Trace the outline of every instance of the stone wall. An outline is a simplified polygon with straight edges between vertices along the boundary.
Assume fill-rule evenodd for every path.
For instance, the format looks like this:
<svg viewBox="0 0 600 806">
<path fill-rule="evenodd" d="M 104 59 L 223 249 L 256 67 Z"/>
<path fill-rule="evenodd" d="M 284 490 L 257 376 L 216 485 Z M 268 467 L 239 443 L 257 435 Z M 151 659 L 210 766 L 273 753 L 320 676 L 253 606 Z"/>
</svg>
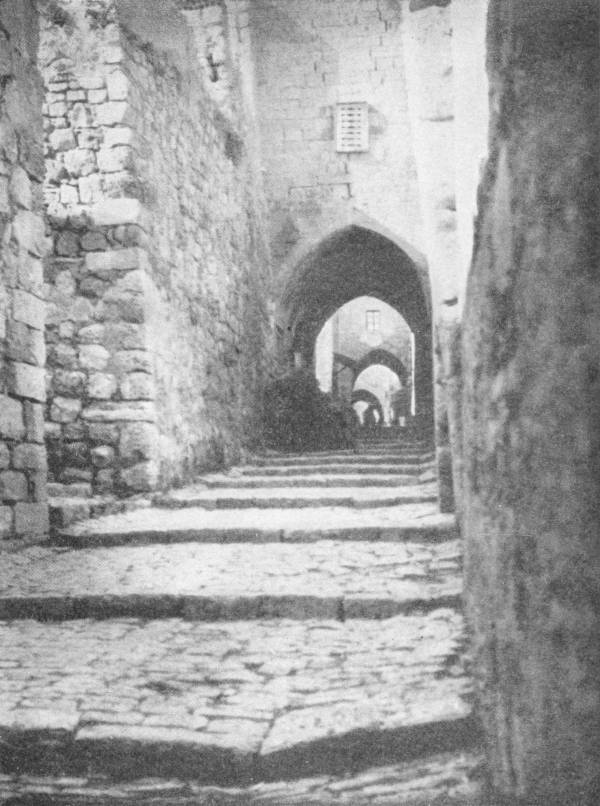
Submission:
<svg viewBox="0 0 600 806">
<path fill-rule="evenodd" d="M 93 6 L 66 0 L 46 13 L 42 42 L 42 65 L 47 91 L 47 161 L 46 200 L 54 237 L 54 253 L 46 268 L 50 305 L 47 330 L 49 352 L 47 437 L 53 481 L 90 485 L 93 493 L 125 495 L 180 481 L 192 470 L 235 458 L 255 430 L 258 390 L 262 376 L 268 324 L 264 283 L 269 263 L 260 230 L 261 197 L 252 190 L 255 179 L 244 145 L 243 116 L 229 120 L 206 91 L 193 41 L 183 16 L 171 4 L 102 2 Z M 159 42 L 147 40 L 155 32 Z"/>
<path fill-rule="evenodd" d="M 42 210 L 41 185 L 44 170 L 42 147 L 42 83 L 35 64 L 38 45 L 37 16 L 33 3 L 28 0 L 11 0 L 0 5 L 0 231 L 2 240 L 0 248 L 0 541 L 42 538 L 47 531 L 48 519 L 46 500 L 46 455 L 43 442 L 44 366 L 45 361 L 43 273 L 41 260 L 46 248 Z"/>
<path fill-rule="evenodd" d="M 600 330 L 598 134 L 598 4 L 589 0 L 567 3 L 493 0 L 489 8 L 488 57 L 491 85 L 491 153 L 480 195 L 481 207 L 465 315 L 464 376 L 464 532 L 466 539 L 466 584 L 468 611 L 472 627 L 479 703 L 488 738 L 488 748 L 494 786 L 513 803 L 518 797 L 528 804 L 597 803 L 600 779 L 598 671 L 600 667 L 600 544 L 598 536 L 600 489 Z"/>
</svg>

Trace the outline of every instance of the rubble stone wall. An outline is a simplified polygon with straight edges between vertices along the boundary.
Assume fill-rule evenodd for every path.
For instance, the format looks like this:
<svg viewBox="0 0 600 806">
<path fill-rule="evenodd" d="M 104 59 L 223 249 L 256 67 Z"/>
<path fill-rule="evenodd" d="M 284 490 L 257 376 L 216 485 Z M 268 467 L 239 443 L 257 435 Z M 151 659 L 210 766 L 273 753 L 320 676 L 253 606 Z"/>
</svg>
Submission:
<svg viewBox="0 0 600 806">
<path fill-rule="evenodd" d="M 204 89 L 200 70 L 194 74 L 193 43 L 184 18 L 171 10 L 148 29 L 164 36 L 164 26 L 172 26 L 187 59 L 176 60 L 126 25 L 118 3 L 104 2 L 102 15 L 81 3 L 62 1 L 63 16 L 47 16 L 43 36 L 43 67 L 47 90 L 47 204 L 54 237 L 54 254 L 47 267 L 50 307 L 47 331 L 49 352 L 47 436 L 53 480 L 65 484 L 88 484 L 95 494 L 128 494 L 183 480 L 193 470 L 237 458 L 243 444 L 257 434 L 256 421 L 268 326 L 264 283 L 270 266 L 260 229 L 261 198 L 252 190 L 256 179 L 245 152 L 243 118 L 228 119 Z M 130 10 L 134 22 L 162 8 L 152 4 Z"/>
<path fill-rule="evenodd" d="M 34 4 L 28 0 L 11 0 L 0 4 L 0 378 L 0 541 L 42 539 L 48 530 L 48 511 L 46 501 L 46 453 L 44 445 L 43 413 L 45 397 L 44 372 L 45 357 L 44 330 L 45 305 L 44 300 L 42 258 L 46 249 L 41 188 L 44 169 L 42 145 L 42 115 L 43 87 L 36 65 L 38 42 L 38 23 Z"/>
</svg>

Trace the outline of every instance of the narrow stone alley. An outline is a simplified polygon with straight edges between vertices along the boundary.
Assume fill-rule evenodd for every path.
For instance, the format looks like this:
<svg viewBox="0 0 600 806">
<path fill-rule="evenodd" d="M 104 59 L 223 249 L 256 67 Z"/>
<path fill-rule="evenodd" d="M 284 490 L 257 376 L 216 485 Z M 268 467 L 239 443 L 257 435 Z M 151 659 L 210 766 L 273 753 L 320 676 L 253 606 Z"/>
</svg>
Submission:
<svg viewBox="0 0 600 806">
<path fill-rule="evenodd" d="M 0 777 L 0 798 L 7 803 L 107 804 L 111 803 L 196 804 L 481 804 L 479 735 L 471 710 L 471 686 L 465 663 L 461 592 L 461 555 L 454 517 L 438 513 L 431 444 L 394 437 L 391 441 L 368 437 L 358 450 L 283 456 L 271 454 L 228 472 L 203 476 L 193 485 L 141 503 L 139 509 L 76 524 L 57 533 L 52 544 L 6 555 L 1 571 L 2 704 L 0 714 L 5 773 Z"/>
</svg>

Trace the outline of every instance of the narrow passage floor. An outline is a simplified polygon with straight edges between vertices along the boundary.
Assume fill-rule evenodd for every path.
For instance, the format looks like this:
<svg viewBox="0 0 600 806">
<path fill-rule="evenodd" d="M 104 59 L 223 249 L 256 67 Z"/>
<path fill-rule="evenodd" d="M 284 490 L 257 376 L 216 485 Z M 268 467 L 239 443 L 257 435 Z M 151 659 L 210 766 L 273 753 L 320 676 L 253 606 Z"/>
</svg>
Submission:
<svg viewBox="0 0 600 806">
<path fill-rule="evenodd" d="M 471 713 L 471 683 L 465 666 L 459 541 L 452 516 L 438 514 L 431 453 L 424 443 L 370 441 L 355 452 L 257 457 L 254 464 L 205 476 L 187 488 L 158 496 L 150 507 L 78 523 L 58 532 L 49 546 L 28 548 L 5 556 L 0 575 L 0 692 L 0 802 L 31 804 L 274 804 L 487 804 L 481 792 L 478 730 Z"/>
</svg>

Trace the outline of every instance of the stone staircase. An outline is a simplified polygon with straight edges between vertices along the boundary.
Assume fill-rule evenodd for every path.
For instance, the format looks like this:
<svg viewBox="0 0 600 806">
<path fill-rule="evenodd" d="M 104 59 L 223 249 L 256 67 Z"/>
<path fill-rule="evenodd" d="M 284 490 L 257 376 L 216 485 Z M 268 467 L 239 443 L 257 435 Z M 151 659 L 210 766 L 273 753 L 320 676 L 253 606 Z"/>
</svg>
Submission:
<svg viewBox="0 0 600 806">
<path fill-rule="evenodd" d="M 51 545 L 5 555 L 0 575 L 0 670 L 0 803 L 85 805 L 90 804 L 357 804 L 488 804 L 481 791 L 478 729 L 471 713 L 471 685 L 465 665 L 459 540 L 452 516 L 438 514 L 430 445 L 381 433 L 364 438 L 359 450 L 256 457 L 252 464 L 198 479 L 193 485 L 156 497 L 151 506 L 76 523 L 59 531 Z"/>
</svg>

